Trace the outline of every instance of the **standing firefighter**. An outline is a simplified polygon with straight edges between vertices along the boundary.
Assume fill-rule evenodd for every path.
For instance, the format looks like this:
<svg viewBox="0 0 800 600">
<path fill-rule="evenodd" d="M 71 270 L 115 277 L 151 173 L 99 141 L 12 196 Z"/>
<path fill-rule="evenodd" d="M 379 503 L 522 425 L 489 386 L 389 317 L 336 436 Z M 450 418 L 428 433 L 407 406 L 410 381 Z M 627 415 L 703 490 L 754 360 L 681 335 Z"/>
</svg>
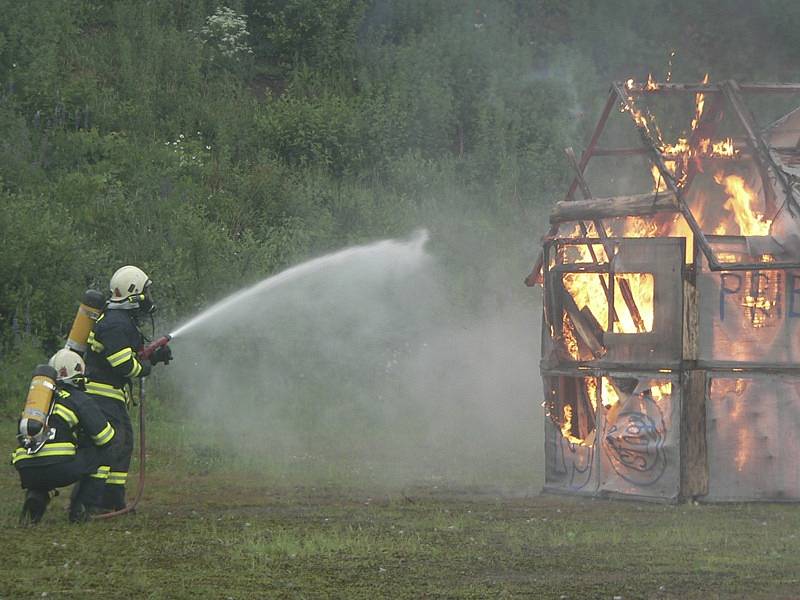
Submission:
<svg viewBox="0 0 800 600">
<path fill-rule="evenodd" d="M 93 402 L 82 389 L 84 385 L 84 361 L 77 353 L 63 348 L 53 356 L 48 364 L 36 368 L 19 425 L 19 447 L 12 453 L 12 461 L 20 476 L 22 487 L 27 490 L 22 513 L 22 522 L 36 523 L 41 520 L 50 499 L 51 491 L 80 481 L 79 491 L 70 504 L 69 521 L 84 522 L 91 513 L 99 510 L 108 471 L 109 456 L 115 453 L 118 444 L 114 429 Z"/>
<path fill-rule="evenodd" d="M 138 353 L 146 341 L 139 329 L 139 318 L 154 313 L 155 307 L 150 293 L 151 281 L 142 270 L 134 266 L 124 266 L 116 271 L 110 281 L 111 296 L 88 338 L 88 349 L 86 353 L 87 377 L 86 390 L 97 402 L 102 411 L 117 431 L 120 438 L 121 450 L 111 462 L 102 506 L 115 510 L 125 509 L 125 488 L 134 442 L 131 421 L 128 413 L 133 379 L 145 377 L 150 373 L 151 366 L 160 362 L 167 364 L 171 358 L 171 350 L 165 345 L 156 349 L 147 360 L 139 357 Z"/>
</svg>

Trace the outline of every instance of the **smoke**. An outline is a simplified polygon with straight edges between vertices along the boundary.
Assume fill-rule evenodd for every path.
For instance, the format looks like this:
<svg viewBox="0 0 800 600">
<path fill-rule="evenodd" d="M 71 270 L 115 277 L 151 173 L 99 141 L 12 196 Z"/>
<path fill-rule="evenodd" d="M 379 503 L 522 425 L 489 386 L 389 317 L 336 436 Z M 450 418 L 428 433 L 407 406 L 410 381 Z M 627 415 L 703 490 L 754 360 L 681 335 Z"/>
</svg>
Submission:
<svg viewBox="0 0 800 600">
<path fill-rule="evenodd" d="M 527 307 L 511 301 L 479 315 L 454 308 L 442 264 L 425 250 L 425 238 L 419 236 L 409 241 L 386 241 L 318 258 L 294 268 L 294 276 L 280 274 L 256 286 L 257 293 L 244 293 L 207 319 L 199 319 L 173 342 L 177 360 L 163 373 L 174 400 L 187 408 L 193 433 L 187 446 L 199 463 L 212 458 L 224 466 L 232 461 L 247 466 L 256 476 L 308 484 L 343 483 L 359 485 L 478 485 L 524 492 L 541 487 L 542 431 L 538 367 L 539 313 L 532 300 Z"/>
</svg>

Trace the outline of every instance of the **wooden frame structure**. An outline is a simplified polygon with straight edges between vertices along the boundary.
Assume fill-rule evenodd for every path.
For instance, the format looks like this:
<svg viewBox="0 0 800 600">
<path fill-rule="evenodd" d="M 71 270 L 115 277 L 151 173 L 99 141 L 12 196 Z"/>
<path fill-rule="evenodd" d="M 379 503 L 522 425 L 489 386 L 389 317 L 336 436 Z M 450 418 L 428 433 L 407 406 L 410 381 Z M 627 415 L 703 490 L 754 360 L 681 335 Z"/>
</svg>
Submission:
<svg viewBox="0 0 800 600">
<path fill-rule="evenodd" d="M 669 200 L 661 200 L 658 209 L 680 212 L 686 220 L 712 271 L 731 270 L 746 270 L 764 267 L 761 263 L 721 264 L 716 258 L 703 231 L 685 201 L 695 174 L 690 174 L 686 184 L 679 188 L 675 175 L 666 168 L 665 159 L 646 131 L 633 119 L 633 124 L 639 132 L 642 143 L 641 147 L 623 148 L 602 148 L 597 145 L 615 105 L 628 105 L 631 96 L 658 94 L 705 94 L 711 97 L 713 104 L 705 119 L 710 120 L 719 112 L 722 96 L 729 101 L 739 122 L 747 133 L 745 142 L 760 168 L 763 178 L 774 177 L 781 183 L 786 196 L 788 210 L 795 215 L 800 214 L 797 194 L 790 180 L 775 157 L 774 151 L 768 145 L 741 97 L 742 93 L 791 94 L 800 93 L 800 84 L 778 83 L 740 83 L 731 80 L 718 84 L 689 84 L 653 83 L 646 85 L 629 85 L 623 81 L 613 83 L 598 123 L 579 161 L 572 159 L 575 174 L 563 201 L 558 204 L 551 218 L 552 226 L 545 239 L 552 238 L 557 232 L 557 224 L 570 219 L 558 214 L 560 210 L 573 215 L 578 209 L 569 210 L 568 203 L 575 201 L 575 192 L 580 185 L 585 201 L 593 201 L 584 179 L 585 170 L 591 159 L 600 156 L 649 156 L 658 170 L 670 193 Z M 627 214 L 623 198 L 594 199 L 594 210 L 607 211 L 608 216 Z M 541 284 L 542 254 L 526 280 L 527 285 Z M 774 268 L 800 268 L 800 260 L 774 263 Z M 690 146 L 697 144 L 697 137 L 688 141 Z M 640 204 L 646 204 L 650 198 L 640 198 Z"/>
<path fill-rule="evenodd" d="M 629 497 L 672 502 L 693 498 L 710 501 L 743 500 L 800 501 L 800 466 L 793 464 L 800 449 L 800 248 L 768 236 L 711 235 L 704 232 L 687 199 L 701 162 L 675 163 L 675 155 L 666 155 L 630 106 L 638 97 L 654 94 L 703 94 L 707 105 L 686 140 L 686 152 L 696 152 L 703 138 L 713 137 L 724 110 L 745 134 L 733 141 L 759 177 L 765 206 L 781 213 L 800 240 L 800 107 L 762 132 L 742 97 L 748 94 L 800 94 L 800 84 L 738 83 L 732 80 L 716 84 L 614 83 L 594 132 L 579 160 L 570 148 L 565 152 L 575 174 L 563 200 L 555 204 L 539 258 L 525 284 L 544 286 L 541 374 L 545 385 L 546 431 L 546 491 L 562 493 Z M 595 198 L 584 175 L 591 159 L 602 156 L 648 158 L 666 188 L 645 194 Z M 669 217 L 670 213 L 683 217 L 694 242 L 688 257 L 686 239 L 659 234 L 649 237 L 610 236 L 605 224 L 614 219 Z M 637 147 L 599 147 L 599 141 L 615 106 L 628 113 L 642 143 Z M 566 283 L 582 280 L 594 283 L 602 311 L 580 305 Z M 790 146 L 775 146 L 770 132 L 793 115 L 791 141 Z M 647 278 L 649 311 L 646 316 L 632 289 L 632 277 Z M 630 321 L 627 332 L 619 329 L 623 315 Z M 565 235 L 564 225 L 574 223 L 578 228 Z"/>
</svg>

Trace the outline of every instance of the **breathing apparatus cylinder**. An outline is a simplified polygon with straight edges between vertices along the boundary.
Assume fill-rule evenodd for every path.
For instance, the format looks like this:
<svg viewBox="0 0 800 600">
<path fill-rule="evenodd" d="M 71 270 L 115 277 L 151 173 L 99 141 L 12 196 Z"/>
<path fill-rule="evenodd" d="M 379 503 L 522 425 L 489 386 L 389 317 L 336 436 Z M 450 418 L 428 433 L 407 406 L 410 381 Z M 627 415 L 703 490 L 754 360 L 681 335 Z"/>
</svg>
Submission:
<svg viewBox="0 0 800 600">
<path fill-rule="evenodd" d="M 57 371 L 46 363 L 38 366 L 34 370 L 26 401 L 21 416 L 19 427 L 19 438 L 26 447 L 31 448 L 36 445 L 40 447 L 44 442 L 48 433 L 47 428 L 47 421 L 52 407 L 54 394 L 56 387 Z"/>
<path fill-rule="evenodd" d="M 66 347 L 82 355 L 87 350 L 87 339 L 101 313 L 105 303 L 103 294 L 98 291 L 89 289 L 85 292 L 83 300 L 79 307 L 76 315 L 66 343 Z"/>
</svg>

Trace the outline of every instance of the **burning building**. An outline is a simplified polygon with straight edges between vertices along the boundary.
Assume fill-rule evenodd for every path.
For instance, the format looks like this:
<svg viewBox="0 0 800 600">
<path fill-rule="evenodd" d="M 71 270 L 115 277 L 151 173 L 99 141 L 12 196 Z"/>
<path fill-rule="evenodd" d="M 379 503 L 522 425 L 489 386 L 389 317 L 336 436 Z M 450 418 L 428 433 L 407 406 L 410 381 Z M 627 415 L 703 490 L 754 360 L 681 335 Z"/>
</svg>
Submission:
<svg viewBox="0 0 800 600">
<path fill-rule="evenodd" d="M 564 199 L 553 208 L 541 255 L 526 283 L 543 285 L 542 373 L 546 419 L 546 491 L 598 496 L 631 497 L 675 502 L 688 499 L 712 501 L 800 500 L 800 143 L 800 108 L 790 111 L 800 85 L 726 82 L 690 84 L 658 83 L 615 82 L 596 128 L 580 159 L 567 150 L 575 175 Z M 685 126 L 672 136 L 663 123 L 684 119 Z M 753 114 L 766 115 L 771 124 L 762 129 Z"/>
</svg>

